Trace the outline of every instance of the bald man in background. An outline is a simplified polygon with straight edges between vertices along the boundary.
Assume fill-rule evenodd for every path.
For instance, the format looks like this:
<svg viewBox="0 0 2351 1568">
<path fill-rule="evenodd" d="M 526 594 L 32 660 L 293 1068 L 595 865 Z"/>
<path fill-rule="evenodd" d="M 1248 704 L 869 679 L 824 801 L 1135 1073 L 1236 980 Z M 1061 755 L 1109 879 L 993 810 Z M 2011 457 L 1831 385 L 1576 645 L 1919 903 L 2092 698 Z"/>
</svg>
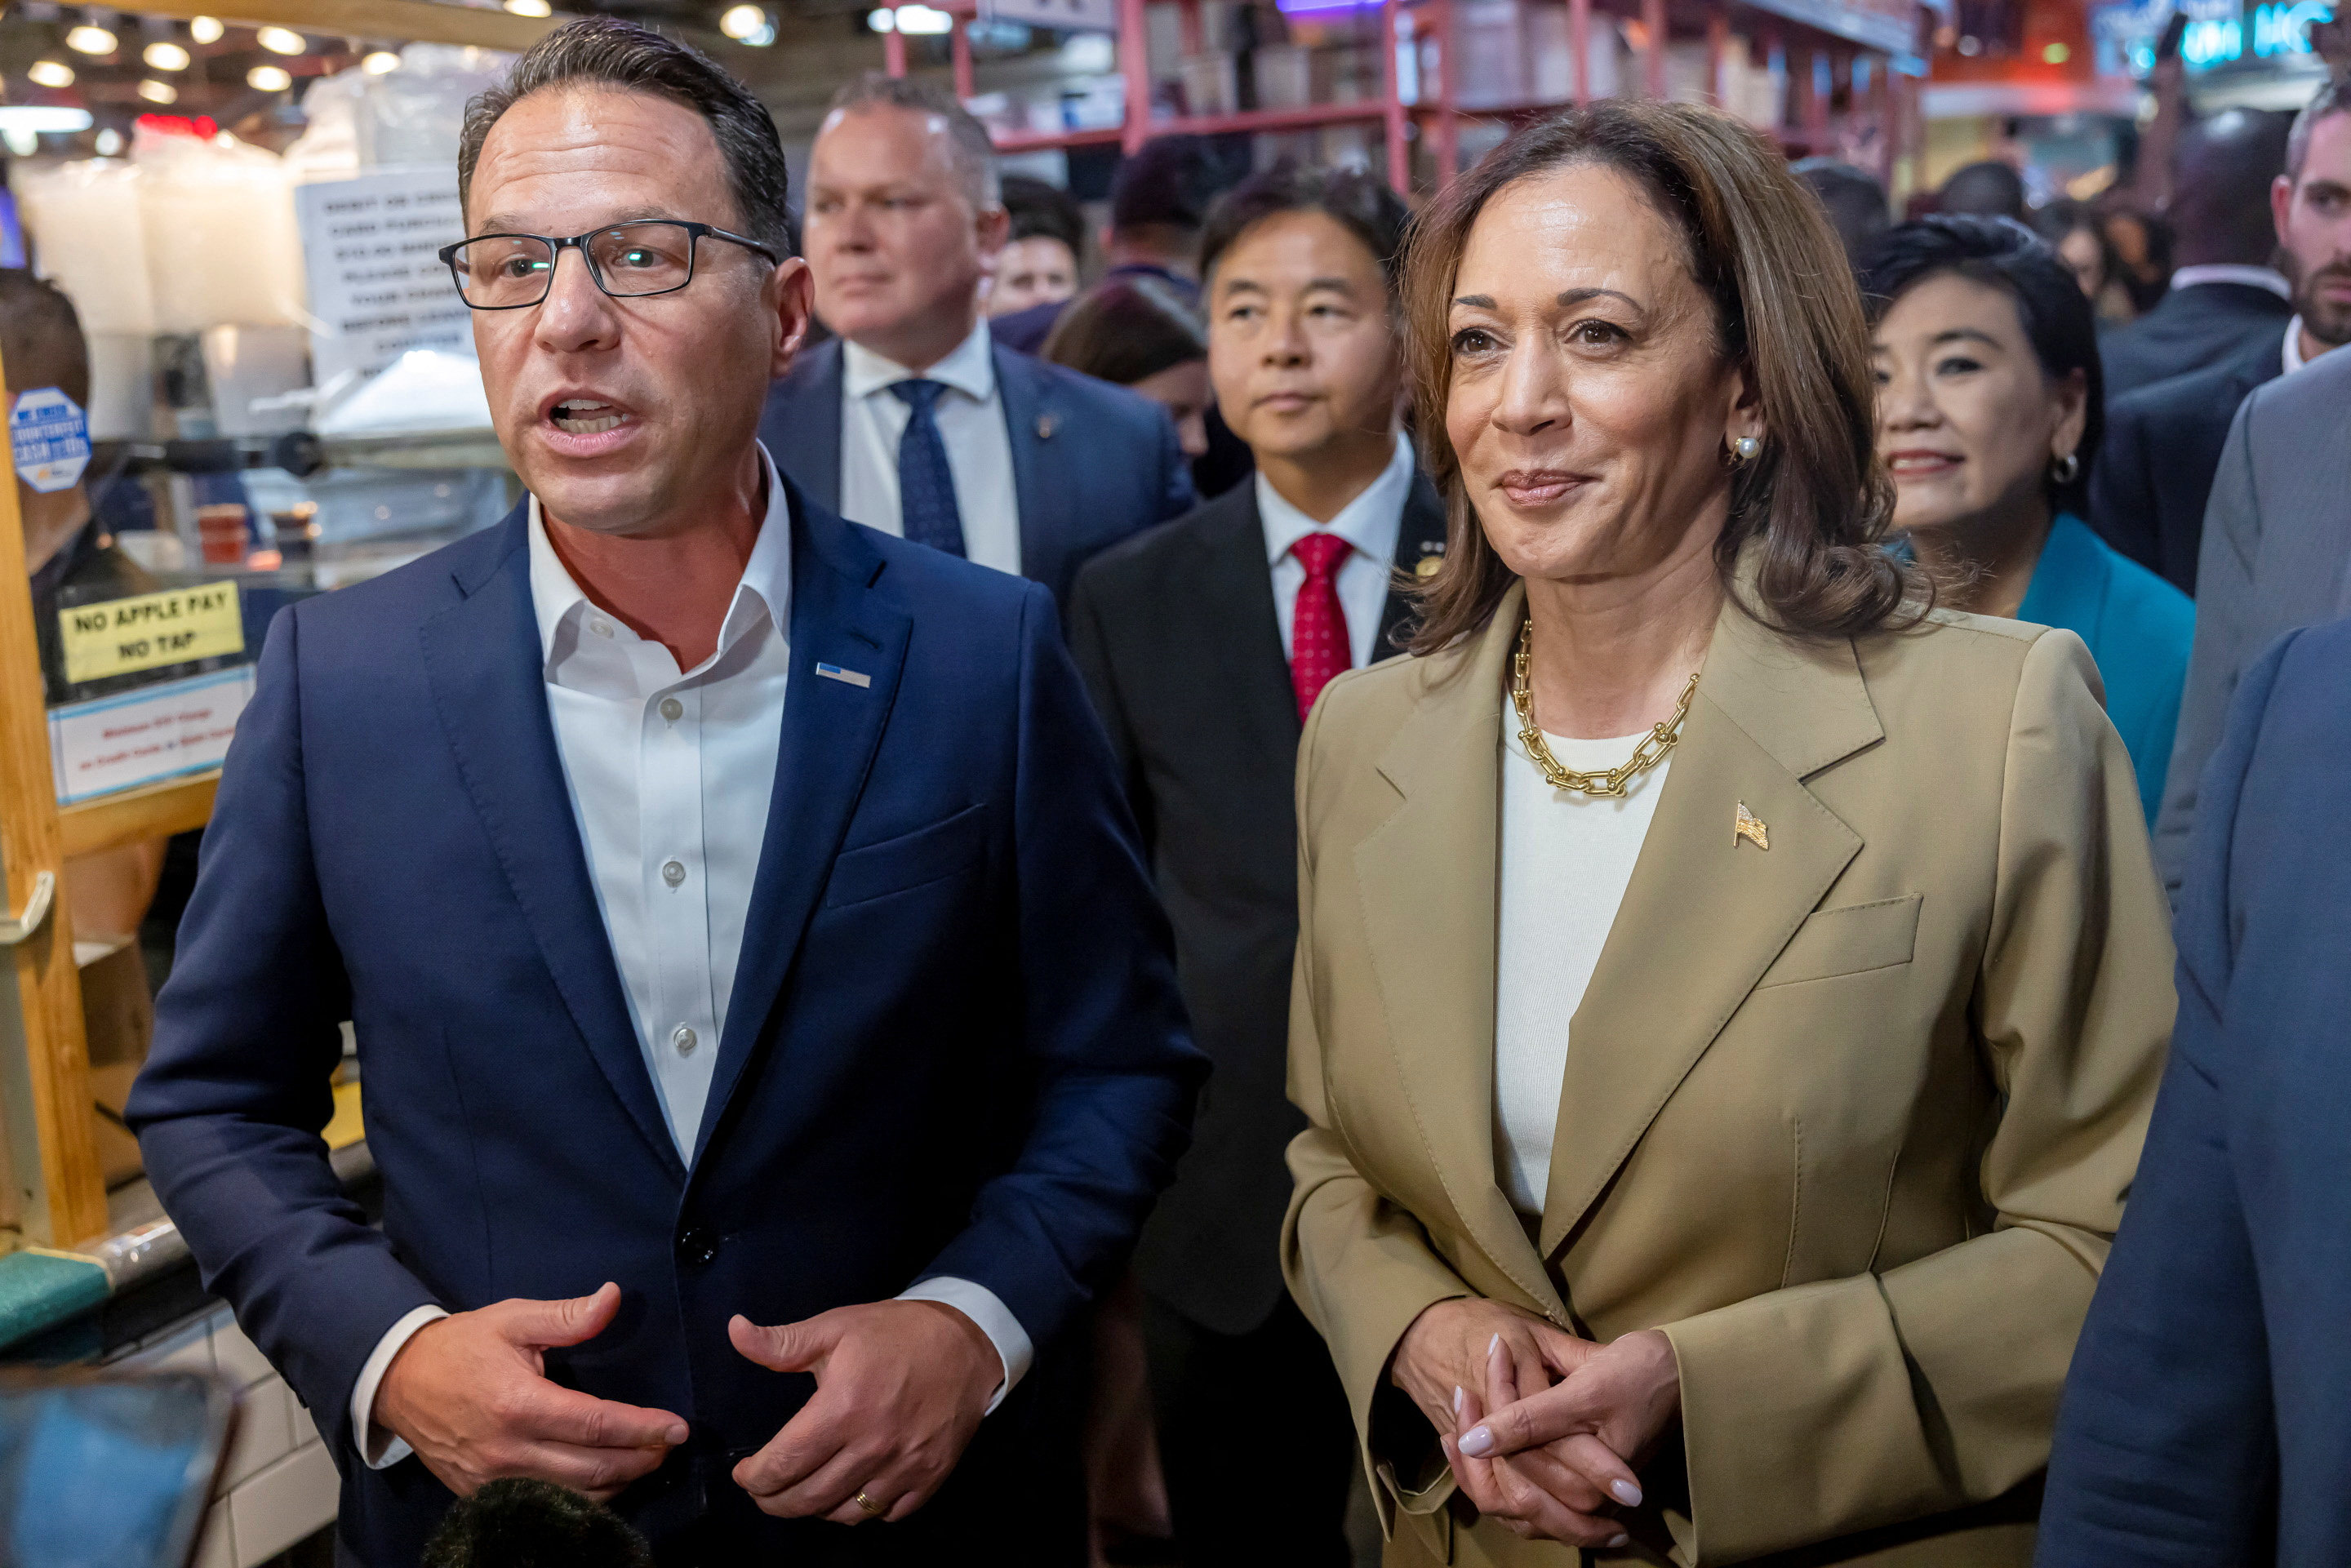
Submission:
<svg viewBox="0 0 2351 1568">
<path fill-rule="evenodd" d="M 2273 342 L 2294 313 L 2291 284 L 2272 264 L 2278 240 L 2270 202 L 2273 184 L 2285 168 L 2291 116 L 2234 108 L 2197 122 L 2182 134 L 2175 155 L 2173 193 L 2166 215 L 2175 233 L 2175 269 L 2168 292 L 2144 316 L 2105 336 L 2101 343 L 2105 397 L 2110 404 L 2142 386 L 2233 360 L 2266 338 Z"/>
</svg>

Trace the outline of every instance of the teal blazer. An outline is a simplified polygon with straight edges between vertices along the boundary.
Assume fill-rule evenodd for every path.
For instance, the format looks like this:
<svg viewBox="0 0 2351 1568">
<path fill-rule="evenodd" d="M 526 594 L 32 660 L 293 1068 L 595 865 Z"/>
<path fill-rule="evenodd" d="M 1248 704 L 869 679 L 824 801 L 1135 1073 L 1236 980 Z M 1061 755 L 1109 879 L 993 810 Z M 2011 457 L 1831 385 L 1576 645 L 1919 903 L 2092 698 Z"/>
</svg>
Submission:
<svg viewBox="0 0 2351 1568">
<path fill-rule="evenodd" d="M 2194 631 L 2194 602 L 2172 584 L 2110 548 L 2078 517 L 2062 513 L 2053 525 L 2015 618 L 2072 631 L 2085 642 L 2105 681 L 2106 712 L 2127 747 L 2150 826 L 2158 810 L 2171 754 Z"/>
</svg>

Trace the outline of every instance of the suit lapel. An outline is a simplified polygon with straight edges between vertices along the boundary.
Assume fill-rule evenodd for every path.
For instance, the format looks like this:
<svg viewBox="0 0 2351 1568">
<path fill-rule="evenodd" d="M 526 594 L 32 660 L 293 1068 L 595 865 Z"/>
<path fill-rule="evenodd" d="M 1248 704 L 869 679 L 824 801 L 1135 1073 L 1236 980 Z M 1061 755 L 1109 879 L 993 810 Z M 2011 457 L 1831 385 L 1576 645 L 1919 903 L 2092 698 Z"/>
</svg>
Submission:
<svg viewBox="0 0 2351 1568">
<path fill-rule="evenodd" d="M 1416 469 L 1400 522 L 1390 587 L 1382 615 L 1380 634 L 1374 655 L 1374 662 L 1400 650 L 1402 637 L 1408 633 L 1417 609 L 1405 586 L 1417 579 L 1417 569 L 1424 559 L 1442 557 L 1447 545 L 1447 518 L 1444 504 L 1428 476 Z"/>
<path fill-rule="evenodd" d="M 1402 797 L 1398 809 L 1353 851 L 1369 947 L 1403 1086 L 1444 1186 L 1468 1235 L 1531 1300 L 1564 1321 L 1564 1307 L 1496 1178 L 1492 1122 L 1499 716 L 1503 662 L 1520 620 L 1522 593 L 1514 587 L 1488 630 L 1466 650 L 1421 662 L 1421 698 L 1380 759 L 1379 771 Z"/>
<path fill-rule="evenodd" d="M 770 1018 L 866 779 L 903 668 L 913 621 L 872 587 L 884 570 L 881 556 L 841 520 L 794 492 L 789 498 L 793 527 L 790 657 L 775 783 L 737 970 L 695 1155 L 698 1164 L 747 1067 L 767 1038 Z M 819 663 L 868 676 L 867 686 L 817 675 Z"/>
<path fill-rule="evenodd" d="M 1861 847 L 1861 840 L 1803 786 L 1805 778 L 1883 737 L 1849 640 L 1810 648 L 1772 634 L 1727 605 L 1635 869 L 1572 1028 L 1539 1247 L 1552 1258 L 1582 1221 L 1673 1092 Z M 1733 835 L 1740 806 L 1766 825 L 1768 852 Z"/>
<path fill-rule="evenodd" d="M 456 581 L 464 599 L 421 627 L 423 659 L 435 704 L 465 785 L 577 1031 L 650 1147 L 675 1178 L 685 1174 L 645 1066 L 581 844 L 547 705 L 543 653 L 528 588 L 528 500 L 499 527 L 509 537 L 487 570 Z"/>
<path fill-rule="evenodd" d="M 1065 581 L 1060 565 L 1071 532 L 1064 518 L 1071 487 L 1061 480 L 1061 455 L 1073 437 L 1067 417 L 1034 361 L 992 341 L 992 358 L 1013 464 L 1021 551 L 1021 576 L 1051 585 Z"/>
<path fill-rule="evenodd" d="M 1295 752 L 1301 729 L 1286 653 L 1281 644 L 1261 518 L 1256 503 L 1254 485 L 1242 485 L 1209 505 L 1213 522 L 1200 538 L 1198 602 L 1223 624 L 1209 641 L 1222 673 L 1222 688 L 1233 694 L 1237 721 L 1264 745 L 1251 746 L 1251 754 L 1289 758 Z"/>
</svg>

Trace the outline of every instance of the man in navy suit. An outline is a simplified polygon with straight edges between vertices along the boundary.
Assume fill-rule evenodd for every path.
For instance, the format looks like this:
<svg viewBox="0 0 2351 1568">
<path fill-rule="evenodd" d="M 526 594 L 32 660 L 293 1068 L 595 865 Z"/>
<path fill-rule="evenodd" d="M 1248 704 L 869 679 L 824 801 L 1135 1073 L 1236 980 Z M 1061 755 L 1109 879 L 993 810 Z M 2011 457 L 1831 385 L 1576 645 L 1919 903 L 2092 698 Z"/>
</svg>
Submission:
<svg viewBox="0 0 2351 1568">
<path fill-rule="evenodd" d="M 994 340 L 981 310 L 979 290 L 1008 229 L 987 131 L 949 95 L 930 84 L 871 75 L 838 93 L 811 150 L 804 227 L 819 317 L 839 336 L 805 355 L 771 390 L 759 434 L 778 465 L 815 501 L 853 520 L 1042 583 L 1062 601 L 1079 566 L 1103 547 L 1191 508 L 1195 490 L 1171 420 L 1147 398 L 1011 350 Z"/>
<path fill-rule="evenodd" d="M 2249 670 L 2236 693 L 2226 736 L 2204 776 L 2178 925 L 2179 1013 L 2168 1067 L 2125 1219 L 2087 1317 L 2061 1407 L 2041 1526 L 2041 1568 L 2351 1563 L 2351 967 L 2343 961 L 2351 904 L 2351 621 L 2288 633 Z"/>
<path fill-rule="evenodd" d="M 753 437 L 762 396 L 807 328 L 808 274 L 785 240 L 783 155 L 765 109 L 707 59 L 628 23 L 586 18 L 550 33 L 469 110 L 459 170 L 469 238 L 444 253 L 473 318 L 493 420 L 529 497 L 503 524 L 405 569 L 281 614 L 226 768 L 149 1066 L 130 1105 L 152 1177 L 204 1272 L 327 1433 L 341 1471 L 344 1561 L 408 1568 L 453 1497 L 507 1475 L 544 1478 L 613 1501 L 671 1564 L 1083 1562 L 1084 1524 L 1057 1342 L 1123 1259 L 1183 1145 L 1200 1073 L 1115 770 L 1040 588 L 844 522 L 778 476 Z M 354 1023 L 385 1210 L 379 1231 L 339 1189 L 320 1141 L 341 1019 Z"/>
</svg>

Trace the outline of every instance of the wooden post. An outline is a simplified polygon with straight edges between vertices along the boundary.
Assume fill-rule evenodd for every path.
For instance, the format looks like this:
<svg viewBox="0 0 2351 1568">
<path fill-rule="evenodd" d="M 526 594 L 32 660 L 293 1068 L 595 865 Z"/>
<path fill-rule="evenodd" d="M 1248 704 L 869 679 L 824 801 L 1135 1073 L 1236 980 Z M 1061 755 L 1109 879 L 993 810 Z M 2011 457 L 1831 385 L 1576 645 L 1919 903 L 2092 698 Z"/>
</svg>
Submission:
<svg viewBox="0 0 2351 1568">
<path fill-rule="evenodd" d="M 1648 42 L 1643 53 L 1644 89 L 1646 96 L 1654 99 L 1666 98 L 1666 52 L 1667 45 L 1667 22 L 1665 0 L 1642 0 L 1642 20 Z"/>
<path fill-rule="evenodd" d="M 955 18 L 951 37 L 951 54 L 955 91 L 959 99 L 967 100 L 975 96 L 974 72 L 970 41 L 967 30 L 969 18 L 959 13 Z"/>
<path fill-rule="evenodd" d="M 1148 28 L 1144 0 L 1120 0 L 1117 50 L 1125 89 L 1122 148 L 1128 155 L 1139 151 L 1148 139 L 1151 112 L 1151 78 L 1148 53 Z"/>
<path fill-rule="evenodd" d="M 34 1127 L 42 1190 L 27 1196 L 24 1215 L 28 1240 L 66 1247 L 102 1235 L 107 1226 L 106 1196 L 93 1137 L 93 1113 L 82 1006 L 67 900 L 59 887 L 44 923 L 11 948 L 0 949 L 13 967 L 26 1057 L 23 1078 L 31 1103 L 14 1115 L 15 1125 Z M 13 455 L 0 450 L 0 864 L 5 864 L 6 918 L 22 916 L 43 873 L 62 879 L 62 845 L 29 584 L 19 565 L 26 558 Z"/>
<path fill-rule="evenodd" d="M 1408 194 L 1411 187 L 1410 151 L 1406 134 L 1406 114 L 1401 100 L 1397 63 L 1398 23 L 1403 15 L 1398 0 L 1383 0 L 1379 14 L 1381 46 L 1381 77 L 1384 101 L 1384 128 L 1388 180 L 1393 189 L 1401 194 Z"/>
<path fill-rule="evenodd" d="M 1590 52 L 1592 40 L 1591 0 L 1569 0 L 1569 20 L 1571 47 L 1573 51 L 1572 72 L 1572 100 L 1579 106 L 1589 102 L 1591 98 Z"/>
</svg>

